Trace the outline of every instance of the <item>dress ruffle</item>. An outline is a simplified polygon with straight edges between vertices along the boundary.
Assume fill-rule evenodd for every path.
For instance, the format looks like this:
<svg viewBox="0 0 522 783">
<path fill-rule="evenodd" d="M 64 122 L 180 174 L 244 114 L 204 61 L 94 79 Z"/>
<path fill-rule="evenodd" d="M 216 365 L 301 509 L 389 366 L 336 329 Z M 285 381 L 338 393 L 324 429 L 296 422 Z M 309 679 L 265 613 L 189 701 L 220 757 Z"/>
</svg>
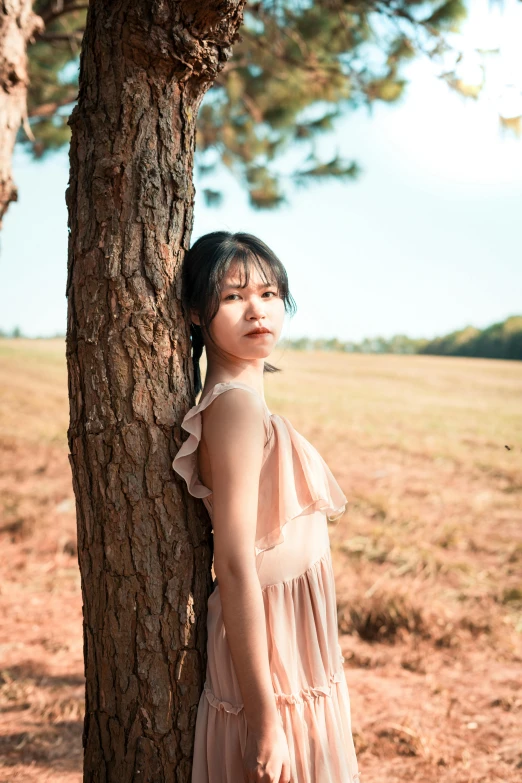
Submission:
<svg viewBox="0 0 522 783">
<path fill-rule="evenodd" d="M 340 682 L 344 675 L 344 668 L 343 666 L 344 656 L 340 655 L 340 668 L 330 676 L 330 686 L 319 686 L 303 689 L 298 693 L 287 694 L 283 693 L 275 693 L 275 701 L 278 706 L 303 704 L 315 698 L 324 696 L 331 697 L 333 684 Z M 210 705 L 216 709 L 237 715 L 243 710 L 244 704 L 231 704 L 230 702 L 217 698 L 210 688 L 205 682 L 204 689 L 204 693 Z"/>
<path fill-rule="evenodd" d="M 329 521 L 337 521 L 345 511 L 347 499 L 325 461 L 313 445 L 300 434 L 284 416 L 270 415 L 271 433 L 269 450 L 261 470 L 256 539 L 256 554 L 284 542 L 284 527 L 287 522 L 296 517 L 319 510 L 325 513 Z M 302 523 L 306 523 L 306 515 Z"/>
<path fill-rule="evenodd" d="M 333 684 L 330 698 L 307 699 L 303 705 L 284 704 L 279 706 L 280 719 L 287 738 L 290 760 L 290 779 L 296 783 L 360 783 L 360 774 L 352 734 L 350 697 L 346 680 L 344 676 Z M 214 708 L 206 697 L 202 694 L 197 713 L 196 740 L 192 776 L 193 783 L 235 783 L 244 779 L 242 760 L 246 744 L 247 732 L 247 723 L 242 711 L 237 715 Z"/>
<path fill-rule="evenodd" d="M 249 386 L 238 382 L 231 383 L 223 382 L 215 385 L 211 390 L 200 402 L 189 410 L 182 421 L 181 426 L 189 435 L 178 451 L 172 463 L 174 470 L 184 478 L 190 494 L 196 497 L 203 498 L 210 496 L 213 492 L 201 483 L 199 478 L 197 466 L 197 449 L 201 439 L 202 429 L 201 412 L 221 393 L 238 385 L 257 395 L 256 390 Z"/>
<path fill-rule="evenodd" d="M 338 638 L 336 599 L 331 553 L 329 549 L 302 574 L 286 581 L 267 585 L 262 588 L 271 676 L 276 702 L 296 705 L 306 699 L 306 694 L 313 698 L 319 695 L 328 696 L 331 692 L 332 683 L 338 682 L 342 674 L 342 656 Z M 236 714 L 241 711 L 243 703 L 240 689 L 230 655 L 222 610 L 218 584 L 208 599 L 208 666 L 205 687 L 208 700 L 215 708 Z"/>
<path fill-rule="evenodd" d="M 266 585 L 262 590 L 264 602 L 270 670 L 276 705 L 287 738 L 291 764 L 292 779 L 299 783 L 358 783 L 359 775 L 352 733 L 349 693 L 343 668 L 344 659 L 338 640 L 336 605 L 331 554 L 329 548 L 305 573 L 287 581 Z M 241 761 L 246 741 L 247 725 L 241 693 L 229 652 L 219 591 L 217 586 L 208 601 L 208 637 L 207 676 L 198 709 L 195 740 L 197 750 L 193 780 L 212 783 L 242 780 Z M 212 762 L 207 764 L 205 751 Z M 220 777 L 219 769 L 227 771 Z"/>
<path fill-rule="evenodd" d="M 255 545 L 256 555 L 283 542 L 285 524 L 296 517 L 319 510 L 323 510 L 330 522 L 338 521 L 346 509 L 347 499 L 325 461 L 313 445 L 297 432 L 289 421 L 283 416 L 273 414 L 266 408 L 266 422 L 267 438 L 259 485 L 258 514 Z M 238 386 L 259 396 L 256 390 L 248 385 L 236 381 L 216 384 L 207 396 L 187 413 L 180 426 L 190 434 L 173 459 L 173 469 L 184 478 L 191 495 L 203 498 L 212 516 L 212 491 L 203 485 L 199 478 L 197 466 L 197 450 L 201 437 L 202 426 L 201 413 L 220 393 Z"/>
</svg>

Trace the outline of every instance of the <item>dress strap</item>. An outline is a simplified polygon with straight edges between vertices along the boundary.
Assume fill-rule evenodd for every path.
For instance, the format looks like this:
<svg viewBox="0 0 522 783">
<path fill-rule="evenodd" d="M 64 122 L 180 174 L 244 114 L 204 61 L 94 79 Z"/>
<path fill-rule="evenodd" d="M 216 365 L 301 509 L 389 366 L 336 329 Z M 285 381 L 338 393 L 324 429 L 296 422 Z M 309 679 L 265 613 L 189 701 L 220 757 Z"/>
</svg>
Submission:
<svg viewBox="0 0 522 783">
<path fill-rule="evenodd" d="M 195 497 L 204 498 L 212 495 L 212 490 L 202 484 L 199 478 L 197 466 L 197 449 L 202 435 L 202 423 L 201 412 L 210 405 L 218 395 L 232 388 L 242 388 L 254 394 L 262 399 L 265 407 L 265 430 L 268 436 L 271 414 L 263 398 L 255 388 L 241 381 L 217 382 L 201 399 L 199 403 L 193 406 L 186 414 L 181 424 L 182 428 L 190 434 L 184 442 L 173 459 L 172 465 L 175 471 L 185 479 L 189 493 Z"/>
</svg>

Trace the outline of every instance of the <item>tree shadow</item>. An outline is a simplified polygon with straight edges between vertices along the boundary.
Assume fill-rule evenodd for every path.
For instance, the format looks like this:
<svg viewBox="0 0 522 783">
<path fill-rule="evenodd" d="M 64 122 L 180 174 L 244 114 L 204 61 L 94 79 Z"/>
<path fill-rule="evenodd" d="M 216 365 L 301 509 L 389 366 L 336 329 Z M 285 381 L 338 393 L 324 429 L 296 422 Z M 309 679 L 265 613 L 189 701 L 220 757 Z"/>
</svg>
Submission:
<svg viewBox="0 0 522 783">
<path fill-rule="evenodd" d="M 51 768 L 56 771 L 81 773 L 83 764 L 82 738 L 84 707 L 84 678 L 76 675 L 51 674 L 42 664 L 28 660 L 0 670 L 0 765 L 12 769 L 14 781 L 26 766 Z"/>
</svg>

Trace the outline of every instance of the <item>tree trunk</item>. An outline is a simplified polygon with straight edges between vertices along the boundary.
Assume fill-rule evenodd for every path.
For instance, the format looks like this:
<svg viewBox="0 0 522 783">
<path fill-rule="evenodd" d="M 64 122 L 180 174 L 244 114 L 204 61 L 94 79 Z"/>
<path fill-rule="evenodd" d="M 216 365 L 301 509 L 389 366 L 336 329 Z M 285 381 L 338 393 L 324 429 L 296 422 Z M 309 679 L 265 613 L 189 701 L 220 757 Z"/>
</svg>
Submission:
<svg viewBox="0 0 522 783">
<path fill-rule="evenodd" d="M 0 230 L 3 218 L 11 202 L 18 201 L 18 192 L 12 178 L 12 156 L 19 127 L 23 123 L 29 137 L 32 137 L 27 118 L 27 87 L 28 83 L 27 62 L 27 43 L 33 36 L 35 32 L 41 32 L 44 28 L 43 19 L 32 12 L 32 0 L 8 0 L 0 5 Z"/>
<path fill-rule="evenodd" d="M 229 57 L 241 23 L 244 0 L 177 0 L 91 1 L 81 55 L 78 103 L 71 116 L 70 179 L 66 195 L 69 216 L 67 357 L 70 401 L 69 448 L 77 510 L 78 548 L 83 600 L 86 709 L 84 728 L 84 780 L 108 783 L 190 781 L 196 711 L 206 667 L 206 608 L 211 585 L 210 525 L 203 505 L 191 497 L 170 464 L 184 437 L 179 422 L 194 401 L 188 322 L 180 304 L 180 264 L 190 241 L 195 193 L 192 179 L 196 118 L 201 99 Z"/>
</svg>

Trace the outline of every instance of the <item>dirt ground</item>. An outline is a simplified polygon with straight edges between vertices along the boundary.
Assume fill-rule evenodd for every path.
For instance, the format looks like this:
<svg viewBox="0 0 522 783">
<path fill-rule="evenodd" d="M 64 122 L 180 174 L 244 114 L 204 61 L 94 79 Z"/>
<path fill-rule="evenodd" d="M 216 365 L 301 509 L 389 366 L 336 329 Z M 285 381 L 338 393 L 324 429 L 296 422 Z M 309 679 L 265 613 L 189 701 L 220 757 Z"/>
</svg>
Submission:
<svg viewBox="0 0 522 783">
<path fill-rule="evenodd" d="M 270 359 L 285 371 L 266 379 L 266 397 L 271 411 L 283 414 L 320 450 L 350 500 L 346 514 L 329 529 L 336 572 L 340 635 L 351 699 L 353 729 L 363 783 L 486 783 L 522 780 L 522 426 L 522 364 L 436 357 L 304 354 L 285 351 Z M 0 782 L 79 783 L 82 778 L 82 732 L 84 687 L 80 577 L 77 560 L 74 503 L 66 445 L 67 391 L 63 341 L 0 340 Z"/>
</svg>

